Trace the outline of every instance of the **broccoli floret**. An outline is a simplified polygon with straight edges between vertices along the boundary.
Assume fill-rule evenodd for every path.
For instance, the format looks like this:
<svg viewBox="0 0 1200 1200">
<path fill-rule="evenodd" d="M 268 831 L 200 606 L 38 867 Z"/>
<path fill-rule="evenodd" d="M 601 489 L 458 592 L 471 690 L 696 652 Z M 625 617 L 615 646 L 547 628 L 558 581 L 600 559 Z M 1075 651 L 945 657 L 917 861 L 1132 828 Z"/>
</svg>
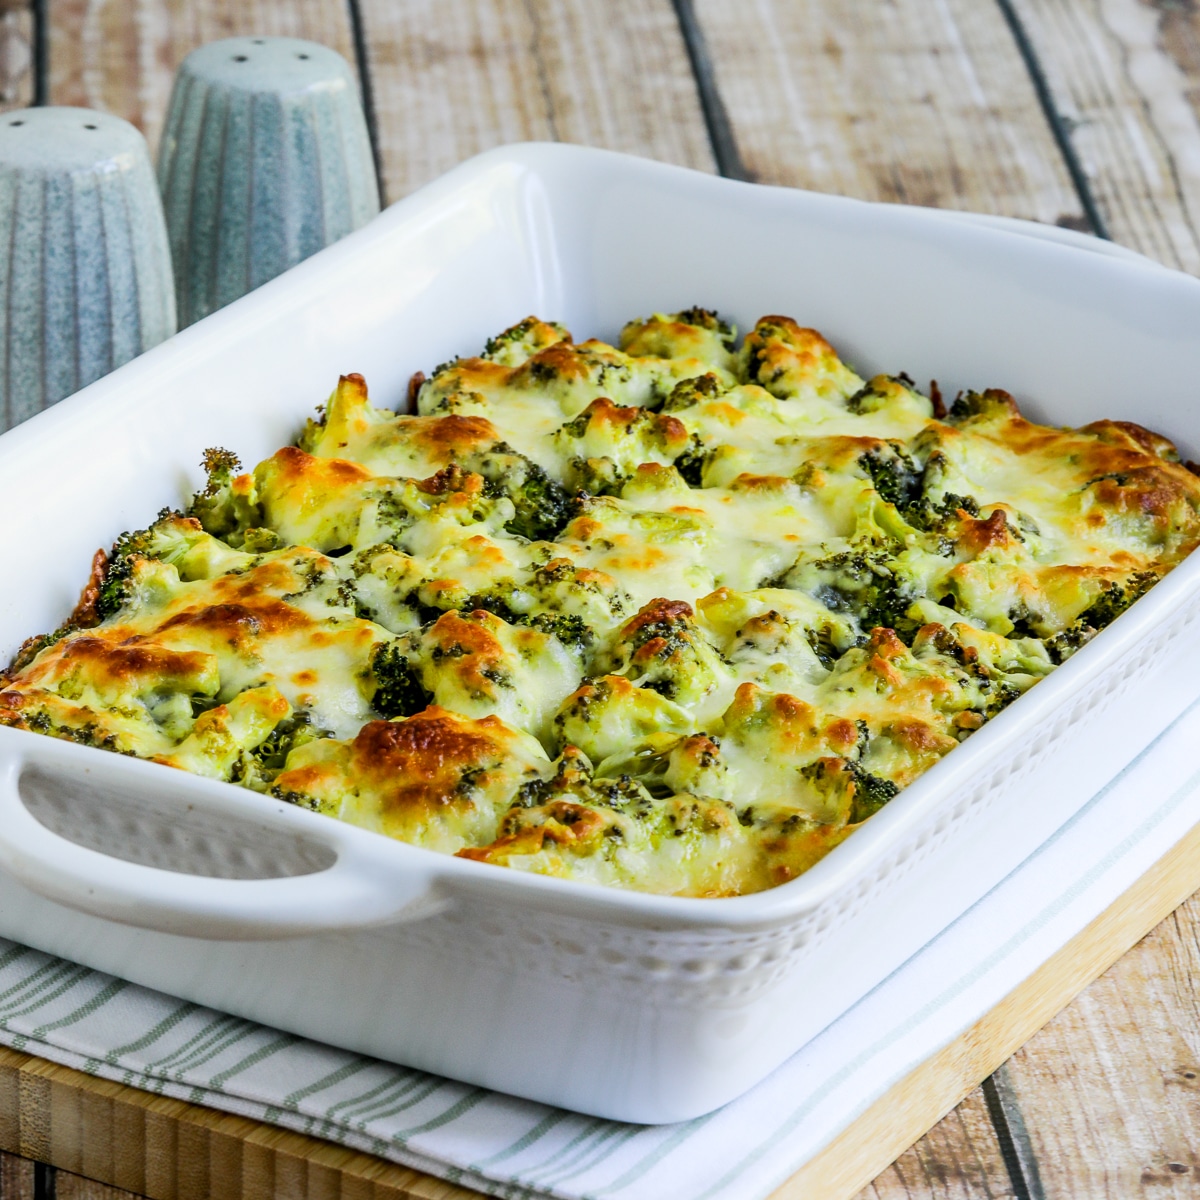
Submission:
<svg viewBox="0 0 1200 1200">
<path fill-rule="evenodd" d="M 662 412 L 669 413 L 687 409 L 704 400 L 714 399 L 721 395 L 725 389 L 718 376 L 712 373 L 682 380 L 676 384 L 662 406 Z"/>
<path fill-rule="evenodd" d="M 915 597 L 895 575 L 886 577 L 876 576 L 874 586 L 868 590 L 868 603 L 864 606 L 860 619 L 864 629 L 869 630 L 878 627 L 885 627 L 894 630 L 906 644 L 910 643 L 919 626 L 919 622 L 910 619 L 907 614 Z"/>
<path fill-rule="evenodd" d="M 1158 577 L 1153 571 L 1133 573 L 1123 585 L 1111 582 L 1107 584 L 1105 590 L 1080 616 L 1070 627 L 1048 639 L 1045 645 L 1055 663 L 1063 662 L 1142 597 L 1157 582 Z"/>
<path fill-rule="evenodd" d="M 999 389 L 988 389 L 981 393 L 970 391 L 957 395 L 946 420 L 952 424 L 960 424 L 972 418 L 979 417 L 1004 420 L 1020 415 L 1016 405 L 1011 395 Z"/>
<path fill-rule="evenodd" d="M 219 537 L 237 529 L 238 523 L 233 511 L 230 485 L 234 476 L 241 468 L 240 460 L 233 452 L 221 448 L 209 448 L 204 451 L 202 464 L 207 476 L 206 486 L 194 496 L 187 514 L 199 519 L 205 531 Z"/>
<path fill-rule="evenodd" d="M 531 334 L 536 326 L 540 324 L 537 318 L 531 316 L 500 333 L 488 339 L 484 347 L 483 357 L 490 359 L 496 357 L 511 343 L 520 343 Z"/>
<path fill-rule="evenodd" d="M 589 806 L 608 808 L 639 818 L 645 818 L 652 810 L 652 797 L 640 783 L 627 774 L 614 777 L 598 777 L 586 756 L 574 746 L 567 746 L 558 760 L 554 777 L 548 780 L 536 779 L 525 784 L 519 789 L 513 802 L 514 809 L 539 807 L 555 799 L 566 799 Z"/>
<path fill-rule="evenodd" d="M 693 434 L 693 445 L 676 459 L 674 465 L 676 469 L 688 485 L 698 489 L 703 486 L 703 471 L 711 456 L 711 451 L 704 448 L 698 437 Z"/>
<path fill-rule="evenodd" d="M 241 548 L 245 552 L 251 554 L 262 554 L 278 549 L 282 544 L 282 540 L 276 532 L 268 528 L 252 527 L 244 531 Z"/>
<path fill-rule="evenodd" d="M 947 492 L 935 510 L 942 516 L 950 516 L 959 509 L 966 511 L 971 517 L 978 517 L 980 511 L 978 502 L 971 496 Z"/>
<path fill-rule="evenodd" d="M 890 384 L 909 392 L 915 391 L 915 383 L 905 372 L 892 376 L 876 376 L 846 400 L 846 407 L 849 412 L 860 415 L 877 411 L 892 400 L 893 395 L 884 384 Z"/>
<path fill-rule="evenodd" d="M 657 657 L 668 657 L 675 653 L 688 650 L 695 639 L 693 611 L 684 601 L 655 600 L 643 607 L 636 618 L 623 627 L 620 635 L 634 653 L 653 641 Z"/>
<path fill-rule="evenodd" d="M 693 306 L 676 314 L 676 318 L 679 322 L 718 333 L 731 339 L 734 335 L 734 329 L 732 325 L 721 318 L 715 310 L 711 310 L 698 306 Z"/>
<path fill-rule="evenodd" d="M 320 738 L 332 736 L 331 732 L 313 727 L 309 713 L 298 712 L 278 723 L 264 741 L 248 752 L 249 770 L 241 781 L 263 791 L 285 767 L 289 754 L 298 747 Z"/>
<path fill-rule="evenodd" d="M 1044 644 L 1053 662 L 1059 666 L 1097 634 L 1097 630 L 1077 620 L 1072 626 L 1047 639 Z"/>
<path fill-rule="evenodd" d="M 4 685 L 33 661 L 41 651 L 53 645 L 70 631 L 69 627 L 64 625 L 50 634 L 33 635 L 22 642 L 8 666 L 0 672 L 0 687 Z"/>
<path fill-rule="evenodd" d="M 996 681 L 982 715 L 987 719 L 992 718 L 1021 696 L 1022 690 L 1013 685 L 1002 681 Z"/>
<path fill-rule="evenodd" d="M 983 409 L 982 398 L 979 393 L 969 392 L 960 392 L 956 397 L 949 411 L 948 418 L 950 422 L 960 422 L 980 413 Z"/>
<path fill-rule="evenodd" d="M 504 525 L 507 531 L 534 540 L 553 540 L 572 516 L 573 501 L 570 493 L 548 475 L 544 469 L 502 441 L 484 452 L 470 457 L 464 464 L 466 468 L 481 475 L 485 479 L 487 495 L 508 497 L 514 505 L 515 515 Z"/>
<path fill-rule="evenodd" d="M 130 596 L 134 563 L 138 557 L 151 557 L 151 541 L 153 533 L 153 528 L 122 533 L 109 552 L 103 580 L 95 604 L 95 612 L 98 619 L 102 621 L 116 614 L 125 604 Z M 164 509 L 159 515 L 159 521 L 172 515 L 170 510 Z"/>
<path fill-rule="evenodd" d="M 620 496 L 628 477 L 611 457 L 603 456 L 592 458 L 577 457 L 570 459 L 570 469 L 573 481 L 579 492 L 591 496 Z"/>
<path fill-rule="evenodd" d="M 208 477 L 208 484 L 205 494 L 213 494 L 218 487 L 227 484 L 234 472 L 240 470 L 241 464 L 237 455 L 227 449 L 210 447 L 203 452 L 203 465 Z"/>
<path fill-rule="evenodd" d="M 117 613 L 128 599 L 132 581 L 133 555 L 140 551 L 139 538 L 146 535 L 142 530 L 140 534 L 123 534 L 114 546 L 96 604 L 97 615 L 103 620 Z"/>
<path fill-rule="evenodd" d="M 473 593 L 458 607 L 458 611 L 470 613 L 479 610 L 487 611 L 509 624 L 516 624 L 520 622 L 520 618 L 503 598 L 494 593 Z"/>
<path fill-rule="evenodd" d="M 870 476 L 876 491 L 884 501 L 892 504 L 902 512 L 920 498 L 923 476 L 921 468 L 898 445 L 890 444 L 892 452 L 889 456 L 879 452 L 865 453 L 858 461 Z"/>
<path fill-rule="evenodd" d="M 920 624 L 906 615 L 915 598 L 906 582 L 893 572 L 890 555 L 884 551 L 847 550 L 813 562 L 797 564 L 785 577 L 784 584 L 807 592 L 834 612 L 853 613 L 865 632 L 877 627 L 892 628 L 903 640 L 910 641 Z"/>
<path fill-rule="evenodd" d="M 107 556 L 88 620 L 79 620 L 80 608 L 72 616 L 71 627 L 81 627 L 102 621 L 116 614 L 130 598 L 135 565 L 138 559 L 158 559 L 170 562 L 174 561 L 173 552 L 180 547 L 175 523 L 182 520 L 182 514 L 169 508 L 163 508 L 157 515 L 155 523 L 147 529 L 127 532 L 120 535 Z"/>
<path fill-rule="evenodd" d="M 960 508 L 973 518 L 979 515 L 979 503 L 971 496 L 948 492 L 936 503 L 926 496 L 922 496 L 904 508 L 901 515 L 907 524 L 920 531 L 942 536 L 944 540 L 953 537 Z M 953 549 L 953 540 L 943 542 L 942 552 L 949 554 Z"/>
<path fill-rule="evenodd" d="M 570 519 L 573 509 L 572 497 L 566 489 L 554 480 L 537 464 L 530 463 L 522 483 L 513 487 L 509 493 L 517 512 L 506 527 L 508 531 L 535 540 L 551 540 L 557 536 Z"/>
<path fill-rule="evenodd" d="M 855 783 L 850 823 L 858 823 L 875 814 L 899 793 L 900 789 L 893 781 L 868 773 L 856 763 L 849 763 L 850 769 Z"/>
<path fill-rule="evenodd" d="M 939 454 L 931 455 L 925 467 L 921 468 L 900 446 L 890 443 L 890 454 L 874 451 L 861 457 L 858 462 L 870 476 L 874 487 L 880 498 L 894 506 L 906 524 L 919 531 L 935 534 L 950 535 L 960 508 L 975 517 L 979 512 L 979 505 L 973 497 L 946 491 L 938 501 L 931 496 L 944 469 L 944 463 Z"/>
<path fill-rule="evenodd" d="M 1110 583 L 1102 595 L 1088 607 L 1079 619 L 1085 626 L 1089 626 L 1098 631 L 1104 628 L 1123 613 L 1157 581 L 1157 576 L 1152 572 L 1139 572 L 1130 576 L 1124 585 Z"/>
<path fill-rule="evenodd" d="M 834 813 L 841 813 L 849 823 L 856 824 L 875 814 L 899 792 L 899 787 L 888 779 L 869 773 L 853 760 L 839 757 L 819 758 L 802 767 L 799 773 L 817 792 Z M 783 828 L 803 822 L 807 819 L 798 813 L 784 819 Z"/>
<path fill-rule="evenodd" d="M 900 792 L 898 785 L 888 779 L 869 773 L 856 762 L 845 758 L 821 758 L 801 768 L 800 773 L 835 809 L 846 813 L 847 823 L 856 824 L 875 814 Z M 804 819 L 797 814 L 789 820 L 798 822 Z M 848 814 L 842 806 L 848 802 Z"/>
<path fill-rule="evenodd" d="M 806 639 L 822 666 L 830 669 L 842 652 L 834 643 L 832 626 L 826 625 L 818 627 L 810 627 L 804 630 Z"/>
<path fill-rule="evenodd" d="M 481 357 L 511 368 L 524 364 L 541 351 L 557 343 L 570 341 L 570 335 L 566 328 L 557 323 L 543 321 L 531 316 L 489 339 Z"/>
<path fill-rule="evenodd" d="M 392 642 L 379 645 L 371 656 L 370 669 L 376 684 L 376 690 L 372 700 L 373 707 L 385 718 L 405 717 L 424 710 L 432 700 L 432 694 L 423 686 L 418 669 L 414 667 L 399 645 Z"/>
<path fill-rule="evenodd" d="M 874 411 L 873 401 L 879 397 L 880 393 L 871 381 L 861 388 L 847 399 L 846 404 L 847 410 L 856 415 Z"/>
<path fill-rule="evenodd" d="M 432 371 L 431 378 L 435 379 L 444 372 L 450 371 L 459 365 L 462 361 L 461 356 L 457 356 L 437 364 Z"/>
<path fill-rule="evenodd" d="M 978 516 L 979 504 L 973 497 L 946 491 L 939 500 L 934 498 L 946 469 L 946 458 L 938 451 L 931 452 L 923 469 L 898 445 L 889 442 L 890 454 L 873 451 L 860 457 L 859 463 L 870 476 L 876 491 L 882 499 L 894 505 L 907 525 L 919 531 L 946 535 L 960 508 L 974 516 Z"/>
<path fill-rule="evenodd" d="M 521 619 L 532 628 L 555 637 L 567 648 L 583 652 L 590 648 L 595 639 L 595 633 L 579 615 L 544 612 Z"/>
</svg>

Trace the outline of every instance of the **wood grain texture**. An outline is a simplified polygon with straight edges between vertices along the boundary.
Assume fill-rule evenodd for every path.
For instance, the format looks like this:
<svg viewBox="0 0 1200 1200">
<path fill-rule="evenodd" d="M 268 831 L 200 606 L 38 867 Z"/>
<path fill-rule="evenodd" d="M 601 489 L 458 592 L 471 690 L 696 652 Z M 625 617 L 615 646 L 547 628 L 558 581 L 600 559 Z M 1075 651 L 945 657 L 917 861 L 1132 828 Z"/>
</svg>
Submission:
<svg viewBox="0 0 1200 1200">
<path fill-rule="evenodd" d="M 1114 238 L 1171 266 L 1200 274 L 1200 12 L 1191 0 L 1012 0 L 1041 62 L 1057 107 L 1064 116 L 1099 210 Z"/>
<path fill-rule="evenodd" d="M 1087 1200 L 1124 1200 L 1145 1195 L 1174 1200 L 1200 1195 L 1200 1002 L 1195 981 L 1200 978 L 1200 897 L 1193 897 L 1080 995 L 1075 1002 L 1038 1033 L 1008 1064 L 1008 1075 L 1027 1126 L 1047 1196 Z"/>
<path fill-rule="evenodd" d="M 977 1087 L 954 1109 L 860 1193 L 857 1200 L 1011 1200 L 1015 1197 L 981 1090 Z"/>
<path fill-rule="evenodd" d="M 690 65 L 670 0 L 406 0 L 360 0 L 373 88 L 386 197 L 394 201 L 472 155 L 497 145 L 522 140 L 562 140 L 634 153 L 710 171 L 714 165 Z"/>
<path fill-rule="evenodd" d="M 34 98 L 33 59 L 32 47 L 33 33 L 33 18 L 27 3 L 10 4 L 0 4 L 0 111 L 29 106 Z"/>
<path fill-rule="evenodd" d="M 101 109 L 123 117 L 141 128 L 155 152 L 176 65 L 193 49 L 206 42 L 237 35 L 288 36 L 306 38 L 327 45 L 354 63 L 353 42 L 345 0 L 68 0 L 48 0 L 50 20 L 50 103 Z"/>
<path fill-rule="evenodd" d="M 761 0 L 733 6 L 724 0 L 696 0 L 696 8 L 742 158 L 751 178 L 870 199 L 974 210 L 1077 226 L 1082 210 L 1017 48 L 996 4 L 977 0 L 891 0 L 887 3 L 846 4 L 841 0 Z"/>
<path fill-rule="evenodd" d="M 34 1200 L 34 1164 L 30 1161 L 11 1154 L 0 1152 L 0 1200 Z"/>
<path fill-rule="evenodd" d="M 135 1194 L 122 1189 L 114 1188 L 94 1180 L 63 1171 L 55 1171 L 55 1200 L 143 1200 Z M 0 1195 L 0 1200 L 8 1200 L 7 1196 Z"/>
<path fill-rule="evenodd" d="M 478 1194 L 376 1158 L 317 1139 L 113 1083 L 0 1046 L 0 1150 L 53 1164 L 60 1169 L 155 1200 L 478 1200 Z M 76 1200 L 115 1200 L 80 1192 Z"/>
</svg>

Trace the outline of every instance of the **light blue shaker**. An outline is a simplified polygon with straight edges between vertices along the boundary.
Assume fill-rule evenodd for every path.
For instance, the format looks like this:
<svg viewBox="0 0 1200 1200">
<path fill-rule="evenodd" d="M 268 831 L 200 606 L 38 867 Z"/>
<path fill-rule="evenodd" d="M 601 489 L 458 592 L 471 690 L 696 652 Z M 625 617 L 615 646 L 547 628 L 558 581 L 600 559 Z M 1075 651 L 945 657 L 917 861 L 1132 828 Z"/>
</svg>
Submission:
<svg viewBox="0 0 1200 1200">
<path fill-rule="evenodd" d="M 220 308 L 370 220 L 379 210 L 379 196 L 370 143 L 355 81 L 347 62 L 336 52 L 313 42 L 279 37 L 238 37 L 209 44 L 187 55 L 176 76 L 158 160 L 158 172 L 174 262 L 180 323 L 185 326 Z"/>
<path fill-rule="evenodd" d="M 132 125 L 114 116 L 80 108 L 42 107 L 0 114 L 0 428 L 12 427 L 175 333 L 176 317 L 170 258 L 160 200 L 144 139 Z"/>
</svg>

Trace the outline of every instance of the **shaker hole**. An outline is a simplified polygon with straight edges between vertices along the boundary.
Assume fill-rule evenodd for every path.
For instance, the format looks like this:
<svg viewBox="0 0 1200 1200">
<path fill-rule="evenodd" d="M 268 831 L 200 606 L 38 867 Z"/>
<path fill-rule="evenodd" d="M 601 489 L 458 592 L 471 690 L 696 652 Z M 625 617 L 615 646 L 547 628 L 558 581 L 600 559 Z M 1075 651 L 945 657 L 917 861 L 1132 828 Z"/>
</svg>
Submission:
<svg viewBox="0 0 1200 1200">
<path fill-rule="evenodd" d="M 14 120 L 9 123 L 12 127 L 24 125 L 24 120 Z"/>
<path fill-rule="evenodd" d="M 248 61 L 247 55 L 236 55 L 232 57 L 234 62 L 243 62 Z"/>
<path fill-rule="evenodd" d="M 98 127 L 94 124 L 86 124 L 82 127 L 87 130 L 96 130 Z"/>
<path fill-rule="evenodd" d="M 257 39 L 252 39 L 253 44 L 261 45 L 265 44 L 265 39 L 259 38 L 255 38 Z"/>
<path fill-rule="evenodd" d="M 309 59 L 310 56 L 306 53 L 301 53 L 297 54 L 297 59 L 305 60 Z"/>
</svg>

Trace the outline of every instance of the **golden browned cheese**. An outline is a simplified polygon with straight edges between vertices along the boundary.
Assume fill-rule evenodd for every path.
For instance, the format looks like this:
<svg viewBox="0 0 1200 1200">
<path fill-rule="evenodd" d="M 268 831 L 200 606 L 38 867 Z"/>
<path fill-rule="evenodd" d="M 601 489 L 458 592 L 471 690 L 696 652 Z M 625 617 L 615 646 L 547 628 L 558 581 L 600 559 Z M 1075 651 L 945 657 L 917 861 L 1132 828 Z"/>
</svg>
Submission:
<svg viewBox="0 0 1200 1200">
<path fill-rule="evenodd" d="M 226 780 L 389 836 L 487 865 L 668 894 L 721 898 L 773 887 L 801 875 L 922 774 L 1096 635 L 1193 549 L 1200 538 L 1200 481 L 1165 437 L 1128 422 L 1098 420 L 1076 431 L 1028 422 L 1007 392 L 960 395 L 948 413 L 904 376 L 859 377 L 820 334 L 785 316 L 763 317 L 743 340 L 715 314 L 698 308 L 631 321 L 613 346 L 531 317 L 491 339 L 481 353 L 414 376 L 405 413 L 375 407 L 361 375 L 347 375 L 293 444 L 245 473 L 229 451 L 205 451 L 209 481 L 185 514 L 167 513 L 97 557 L 77 608 L 56 633 L 26 642 L 0 683 L 0 721 Z"/>
<path fill-rule="evenodd" d="M 516 789 L 543 776 L 550 764 L 537 740 L 490 716 L 475 720 L 435 705 L 405 719 L 369 721 L 347 742 L 320 738 L 293 752 L 275 784 L 277 793 L 326 813 L 422 846 L 451 852 L 492 839 Z"/>
</svg>

